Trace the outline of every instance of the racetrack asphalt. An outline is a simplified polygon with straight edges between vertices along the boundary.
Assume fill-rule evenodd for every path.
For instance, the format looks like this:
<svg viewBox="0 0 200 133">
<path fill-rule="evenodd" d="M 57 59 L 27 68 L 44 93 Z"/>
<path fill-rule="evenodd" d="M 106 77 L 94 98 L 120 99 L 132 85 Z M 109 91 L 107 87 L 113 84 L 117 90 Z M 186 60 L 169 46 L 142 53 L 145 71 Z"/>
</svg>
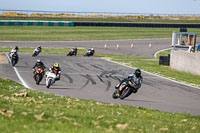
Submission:
<svg viewBox="0 0 200 133">
<path fill-rule="evenodd" d="M 150 57 L 154 57 L 154 53 L 161 49 L 170 48 L 171 46 L 171 39 L 136 39 L 132 40 L 120 40 L 100 41 L 69 41 L 49 42 L 43 41 L 45 42 L 39 41 L 40 42 L 35 41 L 31 42 L 27 41 L 0 41 L 0 47 L 10 47 L 19 46 L 19 48 L 22 47 L 36 47 L 39 45 L 43 46 L 41 47 L 61 48 L 69 48 L 73 47 L 84 48 L 94 48 L 96 53 L 111 54 L 119 54 L 137 56 Z M 105 43 L 107 47 L 107 49 L 104 49 Z M 117 44 L 119 45 L 119 49 L 117 49 Z M 133 44 L 133 48 L 131 48 L 131 44 Z M 151 48 L 149 48 L 149 44 L 151 44 Z M 66 53 L 68 52 L 67 50 Z"/>
<path fill-rule="evenodd" d="M 191 87 L 181 84 L 162 78 L 143 72 L 142 75 L 144 79 L 142 86 L 136 94 L 133 94 L 127 98 L 123 100 L 117 99 L 112 99 L 112 94 L 114 91 L 114 87 L 124 75 L 129 74 L 134 71 L 133 69 L 117 64 L 104 60 L 98 57 L 69 57 L 62 55 L 47 55 L 41 54 L 35 58 L 31 57 L 31 54 L 19 54 L 20 58 L 19 62 L 15 67 L 23 79 L 27 84 L 30 88 L 53 93 L 57 95 L 67 96 L 77 98 L 92 100 L 108 103 L 122 104 L 136 106 L 141 106 L 159 110 L 164 111 L 176 113 L 188 113 L 192 115 L 200 115 L 200 90 L 196 88 Z M 120 48 L 119 50 L 115 49 L 114 41 L 105 41 L 108 45 L 108 49 L 103 49 L 102 46 L 104 46 L 104 41 L 97 41 L 98 45 L 94 42 L 81 42 L 77 47 L 94 47 L 98 53 L 104 52 L 132 55 L 138 55 L 148 57 L 153 57 L 153 54 L 157 51 L 164 48 L 167 48 L 171 45 L 167 43 L 171 41 L 170 39 L 165 39 L 161 40 L 159 39 L 154 42 L 152 39 L 152 48 L 148 48 L 148 43 L 147 46 L 145 42 L 150 40 L 135 40 L 134 42 L 138 42 L 133 49 L 128 48 L 133 40 L 123 41 L 124 47 L 121 42 Z M 60 64 L 62 71 L 61 81 L 56 81 L 56 83 L 48 89 L 45 86 L 44 78 L 39 86 L 35 84 L 33 77 L 32 68 L 37 58 L 40 58 L 45 64 L 48 67 L 52 66 L 56 61 Z M 17 77 L 13 69 L 10 64 L 1 64 L 0 69 L 1 77 L 7 78 L 16 81 Z M 39 44 L 43 47 L 54 47 L 54 44 L 57 44 L 56 47 L 74 47 L 73 43 L 78 44 L 78 42 L 52 42 L 48 44 L 48 42 L 42 42 Z M 26 42 L 18 42 L 20 47 L 24 46 L 29 47 L 34 47 L 38 45 L 38 43 L 32 42 L 24 43 Z M 13 42 L 6 44 L 1 42 L 0 46 L 14 46 L 17 44 Z M 137 47 L 141 47 L 133 52 L 129 52 Z M 122 52 L 120 53 L 120 49 Z"/>
</svg>

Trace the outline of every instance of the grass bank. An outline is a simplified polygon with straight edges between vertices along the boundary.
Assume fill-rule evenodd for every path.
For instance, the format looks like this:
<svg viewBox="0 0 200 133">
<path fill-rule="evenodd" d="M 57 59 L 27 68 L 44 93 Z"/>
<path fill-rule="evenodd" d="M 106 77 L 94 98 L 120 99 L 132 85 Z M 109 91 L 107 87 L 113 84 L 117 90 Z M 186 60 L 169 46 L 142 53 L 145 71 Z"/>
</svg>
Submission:
<svg viewBox="0 0 200 133">
<path fill-rule="evenodd" d="M 200 117 L 196 117 L 184 114 L 179 114 L 167 113 L 154 110 L 150 110 L 145 108 L 119 105 L 108 104 L 91 101 L 56 96 L 52 94 L 40 92 L 35 90 L 29 90 L 25 88 L 21 85 L 9 80 L 0 79 L 0 124 L 0 128 L 1 132 L 5 133 L 18 132 L 23 133 L 32 132 L 36 133 L 43 132 L 41 133 L 66 132 L 72 132 L 83 133 L 94 132 L 98 133 L 107 132 L 125 132 L 123 133 L 132 132 L 145 132 L 152 133 L 169 132 L 178 133 L 189 132 L 198 133 L 200 130 Z"/>
<path fill-rule="evenodd" d="M 73 41 L 94 40 L 113 40 L 130 39 L 134 39 L 155 38 L 171 38 L 172 32 L 175 31 L 179 31 L 179 29 L 177 28 L 139 28 L 131 27 L 133 28 L 127 27 L 61 27 L 35 26 L 0 26 L 0 40 L 3 41 Z M 195 32 L 200 35 L 200 29 L 191 29 L 191 28 L 187 30 L 190 32 Z"/>
</svg>

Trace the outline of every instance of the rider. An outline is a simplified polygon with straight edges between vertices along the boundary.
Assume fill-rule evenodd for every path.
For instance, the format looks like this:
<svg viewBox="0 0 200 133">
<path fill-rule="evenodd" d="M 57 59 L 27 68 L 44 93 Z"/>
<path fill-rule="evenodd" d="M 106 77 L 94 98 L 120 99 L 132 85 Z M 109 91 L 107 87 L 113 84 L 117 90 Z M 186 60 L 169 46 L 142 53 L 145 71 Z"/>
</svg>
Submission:
<svg viewBox="0 0 200 133">
<path fill-rule="evenodd" d="M 94 48 L 90 48 L 92 49 L 88 49 L 94 54 L 95 52 Z"/>
<path fill-rule="evenodd" d="M 95 52 L 94 48 L 90 48 L 92 49 L 88 49 L 87 54 L 88 52 L 89 56 L 93 56 Z"/>
<path fill-rule="evenodd" d="M 37 59 L 37 61 L 34 66 L 33 69 L 35 72 L 35 68 L 38 67 L 40 68 L 41 66 L 44 70 L 46 68 L 43 62 L 39 59 Z"/>
<path fill-rule="evenodd" d="M 18 54 L 17 53 L 19 49 L 18 46 L 14 46 L 16 47 L 14 48 L 9 52 L 10 58 L 11 58 L 14 53 Z"/>
<path fill-rule="evenodd" d="M 55 63 L 50 69 L 49 67 L 49 71 L 55 73 L 56 74 L 56 78 L 55 81 L 60 80 L 61 72 L 61 70 L 58 63 Z"/>
<path fill-rule="evenodd" d="M 34 52 L 37 51 L 41 52 L 42 49 L 40 45 L 37 45 L 39 46 L 35 48 L 34 51 Z"/>
<path fill-rule="evenodd" d="M 68 54 L 67 55 L 67 56 L 71 56 L 75 55 L 76 57 L 77 53 L 77 48 L 75 47 L 76 48 L 71 48 Z"/>
<path fill-rule="evenodd" d="M 141 75 L 141 70 L 140 69 L 136 69 L 135 72 L 125 77 L 120 83 L 115 86 L 116 89 L 118 89 L 118 93 L 116 93 L 116 96 L 120 96 L 122 91 L 122 89 L 121 84 L 126 81 L 129 81 L 130 79 L 130 81 L 135 83 L 136 85 L 135 87 L 135 85 L 131 87 L 135 88 L 133 91 L 133 93 L 136 93 L 137 91 L 141 86 L 142 80 L 143 82 L 143 77 Z"/>
<path fill-rule="evenodd" d="M 76 47 L 74 48 L 73 49 L 75 57 L 77 54 L 77 48 Z"/>
<path fill-rule="evenodd" d="M 37 59 L 37 61 L 33 67 L 33 69 L 32 67 L 33 73 L 37 70 L 34 68 L 38 67 L 39 68 L 43 68 L 44 72 L 45 71 L 45 67 L 46 68 L 43 62 L 39 59 Z M 35 75 L 34 73 L 34 77 L 35 79 Z"/>
</svg>

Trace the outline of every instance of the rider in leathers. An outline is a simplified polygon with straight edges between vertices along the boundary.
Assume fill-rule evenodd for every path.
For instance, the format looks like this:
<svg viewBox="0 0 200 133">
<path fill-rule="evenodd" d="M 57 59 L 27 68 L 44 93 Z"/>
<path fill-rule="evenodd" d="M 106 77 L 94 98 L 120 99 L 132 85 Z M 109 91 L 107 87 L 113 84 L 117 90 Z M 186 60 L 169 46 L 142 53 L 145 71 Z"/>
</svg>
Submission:
<svg viewBox="0 0 200 133">
<path fill-rule="evenodd" d="M 19 49 L 17 45 L 16 47 L 12 49 L 9 53 L 10 58 L 12 58 L 12 56 L 15 52 L 17 55 L 17 53 Z"/>
<path fill-rule="evenodd" d="M 141 86 L 141 84 L 143 80 L 142 76 L 141 75 L 141 70 L 140 69 L 136 69 L 135 72 L 125 77 L 120 83 L 115 86 L 115 87 L 118 91 L 116 94 L 116 96 L 120 97 L 118 96 L 120 96 L 122 92 L 122 88 L 121 84 L 126 81 L 130 81 L 135 83 L 137 85 L 131 84 L 134 86 L 131 86 L 135 89 L 133 89 L 133 93 L 136 93 Z"/>
<path fill-rule="evenodd" d="M 39 52 L 39 54 L 42 50 L 41 46 L 38 46 L 38 47 L 34 49 L 33 54 L 35 52 Z"/>
<path fill-rule="evenodd" d="M 75 47 L 76 48 L 71 48 L 68 54 L 66 55 L 69 56 L 74 56 L 72 55 L 76 56 L 77 54 L 77 48 Z"/>
<path fill-rule="evenodd" d="M 43 62 L 42 62 L 39 58 L 35 64 L 32 69 L 34 74 L 35 71 L 37 70 L 35 69 L 36 67 L 40 68 L 44 68 L 43 69 L 45 72 L 45 68 L 46 68 Z M 34 76 L 33 78 L 35 78 L 35 73 Z"/>
<path fill-rule="evenodd" d="M 94 48 L 90 48 L 92 49 L 88 49 L 86 55 L 89 56 L 93 56 L 95 52 Z"/>
<path fill-rule="evenodd" d="M 61 70 L 58 63 L 56 63 L 52 66 L 54 67 L 49 68 L 49 71 L 55 73 L 56 74 L 56 78 L 55 81 L 60 80 L 61 72 Z"/>
</svg>

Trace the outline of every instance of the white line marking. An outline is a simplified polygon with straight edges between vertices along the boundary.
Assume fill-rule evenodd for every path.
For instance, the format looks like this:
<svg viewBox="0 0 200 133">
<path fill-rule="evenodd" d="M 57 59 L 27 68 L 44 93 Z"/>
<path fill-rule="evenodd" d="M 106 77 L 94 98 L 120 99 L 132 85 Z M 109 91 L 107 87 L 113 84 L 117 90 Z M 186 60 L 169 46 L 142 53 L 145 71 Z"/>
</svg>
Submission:
<svg viewBox="0 0 200 133">
<path fill-rule="evenodd" d="M 157 51 L 154 55 L 155 59 L 156 58 L 158 53 L 168 50 L 172 49 L 171 48 L 168 48 L 164 49 Z"/>
<path fill-rule="evenodd" d="M 30 87 L 29 87 L 20 75 L 16 67 L 13 67 L 17 75 L 21 82 L 23 86 L 29 89 L 33 89 Z M 6 55 L 10 63 L 11 63 L 11 61 L 7 53 L 6 54 Z"/>
<path fill-rule="evenodd" d="M 162 78 L 173 82 L 187 86 L 198 89 L 200 90 L 199 86 L 192 84 L 182 82 L 178 81 L 165 77 L 164 77 L 160 75 L 148 72 L 144 70 L 141 70 L 144 72 L 148 74 Z M 133 69 L 137 69 L 137 68 L 125 65 L 126 64 L 122 64 L 108 59 L 106 59 L 103 57 L 101 57 L 101 59 L 117 64 Z"/>
</svg>

